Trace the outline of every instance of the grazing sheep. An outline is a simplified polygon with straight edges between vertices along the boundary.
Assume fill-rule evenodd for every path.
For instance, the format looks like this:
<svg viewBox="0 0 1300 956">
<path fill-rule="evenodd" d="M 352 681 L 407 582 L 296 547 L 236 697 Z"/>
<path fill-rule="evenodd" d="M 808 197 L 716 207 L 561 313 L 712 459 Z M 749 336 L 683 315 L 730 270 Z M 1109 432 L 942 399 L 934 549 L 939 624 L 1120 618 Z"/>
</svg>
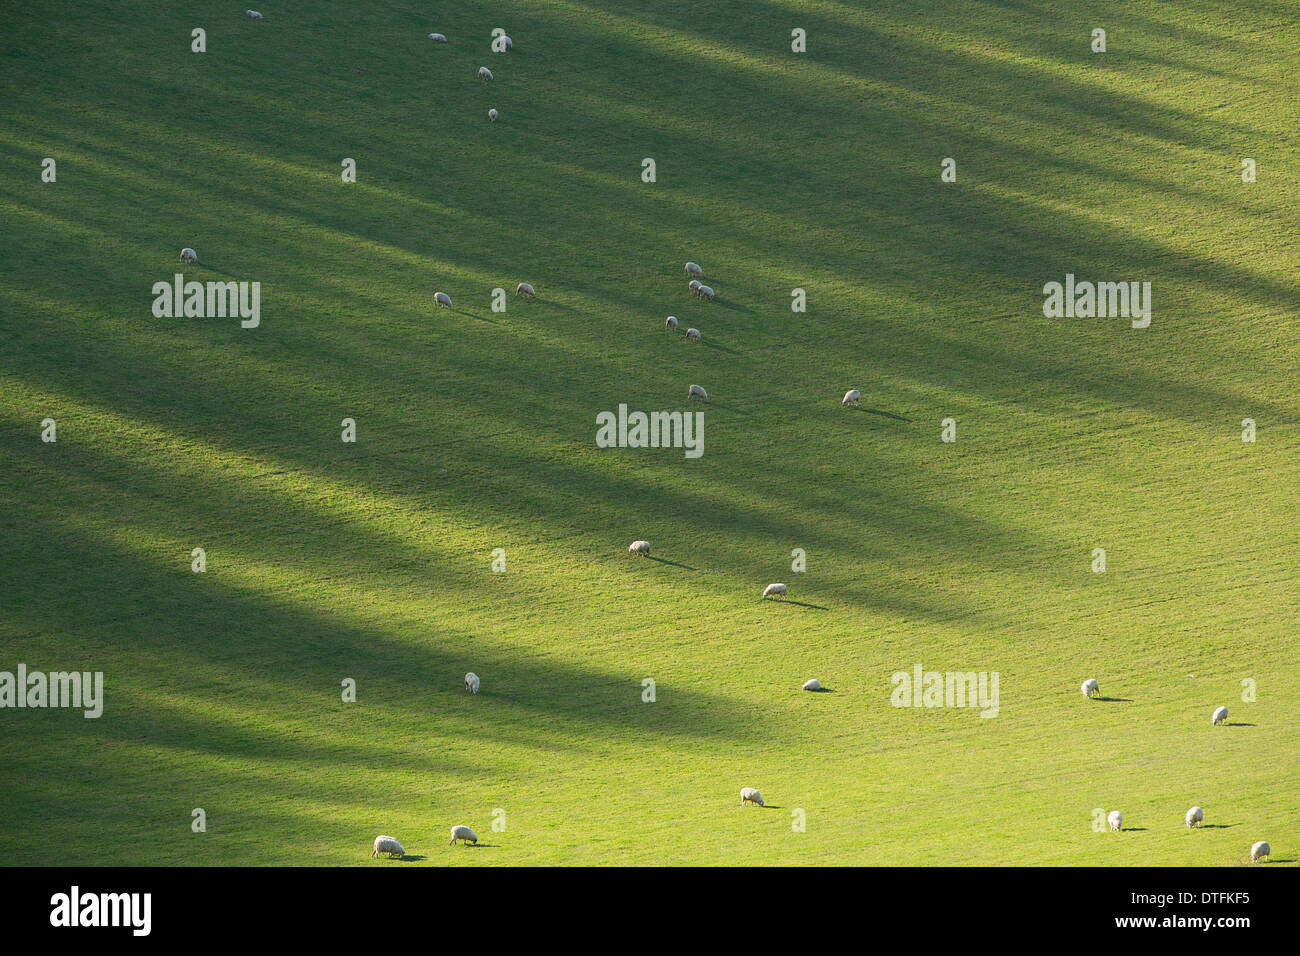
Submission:
<svg viewBox="0 0 1300 956">
<path fill-rule="evenodd" d="M 1253 844 L 1250 851 L 1250 858 L 1253 863 L 1271 855 L 1271 847 L 1266 841 L 1261 841 Z"/>
<path fill-rule="evenodd" d="M 251 19 L 256 20 L 260 20 L 264 19 L 263 15 L 259 12 L 251 9 L 245 11 L 247 16 Z"/>
<path fill-rule="evenodd" d="M 668 316 L 665 324 L 667 329 L 674 332 L 678 327 L 678 319 L 674 316 Z"/>
<path fill-rule="evenodd" d="M 762 598 L 774 597 L 784 599 L 787 593 L 787 586 L 782 583 L 774 583 L 769 585 L 763 590 Z"/>
<path fill-rule="evenodd" d="M 498 111 L 494 108 L 489 110 L 488 114 L 490 121 L 495 122 L 499 116 Z"/>
<path fill-rule="evenodd" d="M 1090 678 L 1083 682 L 1080 689 L 1083 696 L 1087 698 L 1091 698 L 1095 696 L 1099 696 L 1099 685 L 1096 680 Z"/>
<path fill-rule="evenodd" d="M 861 394 L 859 390 L 855 389 L 850 389 L 844 396 L 842 400 L 842 407 L 850 405 L 858 406 L 861 398 Z"/>
<path fill-rule="evenodd" d="M 708 402 L 708 397 L 706 390 L 700 386 L 692 384 L 688 390 L 688 398 Z"/>
<path fill-rule="evenodd" d="M 685 336 L 688 341 L 701 341 L 702 337 L 698 329 L 690 328 L 686 331 Z"/>
<path fill-rule="evenodd" d="M 438 33 L 430 33 L 427 38 L 432 41 L 442 43 L 448 42 L 447 38 L 444 34 Z"/>
<path fill-rule="evenodd" d="M 1193 828 L 1203 822 L 1204 816 L 1202 808 L 1198 806 L 1193 806 L 1187 812 L 1185 816 L 1185 821 L 1188 828 Z"/>
<path fill-rule="evenodd" d="M 1109 825 L 1109 829 L 1116 832 L 1120 831 L 1122 827 L 1122 812 L 1115 810 L 1108 813 L 1107 820 Z"/>
<path fill-rule="evenodd" d="M 819 680 L 814 678 L 807 681 L 802 687 L 803 690 L 808 691 L 821 691 L 823 688 Z"/>
<path fill-rule="evenodd" d="M 714 290 L 710 287 L 706 285 L 700 285 L 696 290 L 696 295 L 701 298 L 713 300 L 715 296 Z"/>
<path fill-rule="evenodd" d="M 698 290 L 701 285 L 700 280 L 692 279 L 688 284 L 688 289 L 691 295 L 694 296 L 698 295 Z"/>
<path fill-rule="evenodd" d="M 435 293 L 435 308 L 441 305 L 444 305 L 448 308 L 454 311 L 451 297 L 445 293 L 440 291 Z"/>
<path fill-rule="evenodd" d="M 685 265 L 685 271 L 688 276 L 692 276 L 702 278 L 702 269 L 700 265 L 694 262 L 688 261 Z"/>
<path fill-rule="evenodd" d="M 649 542 L 642 540 L 633 541 L 629 548 L 629 552 L 638 554 L 648 556 L 650 552 L 650 546 Z"/>
<path fill-rule="evenodd" d="M 522 282 L 517 285 L 516 294 L 524 296 L 534 298 L 536 294 L 533 286 L 526 282 Z"/>
<path fill-rule="evenodd" d="M 1225 722 L 1228 716 L 1228 711 L 1226 706 L 1220 706 L 1213 711 L 1212 718 L 1212 724 L 1215 725 Z"/>
<path fill-rule="evenodd" d="M 743 807 L 747 803 L 754 803 L 760 806 L 766 806 L 760 793 L 757 789 L 749 787 L 744 787 L 741 791 L 741 803 Z"/>
<path fill-rule="evenodd" d="M 477 74 L 480 79 L 490 81 L 494 79 L 492 72 L 486 67 L 480 67 Z"/>
<path fill-rule="evenodd" d="M 503 45 L 505 50 L 513 50 L 513 41 L 508 35 L 502 34 L 501 38 L 503 41 Z"/>
<path fill-rule="evenodd" d="M 464 682 L 465 689 L 474 694 L 479 693 L 480 683 L 480 679 L 475 673 L 470 672 L 465 675 Z"/>
<path fill-rule="evenodd" d="M 452 826 L 450 833 L 451 839 L 448 845 L 454 845 L 459 839 L 468 843 L 477 843 L 477 837 L 473 830 L 467 826 L 462 825 Z"/>
<path fill-rule="evenodd" d="M 390 836 L 384 835 L 380 835 L 375 839 L 371 856 L 373 859 L 382 853 L 386 853 L 391 857 L 395 855 L 400 858 L 404 858 L 404 850 L 399 841 Z"/>
<path fill-rule="evenodd" d="M 197 262 L 197 254 L 194 249 L 187 247 L 181 250 L 180 255 L 180 261 L 187 263 Z"/>
</svg>

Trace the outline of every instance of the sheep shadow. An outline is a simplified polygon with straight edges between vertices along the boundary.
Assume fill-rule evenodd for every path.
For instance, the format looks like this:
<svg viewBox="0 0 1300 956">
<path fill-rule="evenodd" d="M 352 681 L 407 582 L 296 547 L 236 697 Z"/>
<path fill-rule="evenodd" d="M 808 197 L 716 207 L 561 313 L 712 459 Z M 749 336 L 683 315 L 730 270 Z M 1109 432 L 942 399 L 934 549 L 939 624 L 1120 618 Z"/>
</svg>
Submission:
<svg viewBox="0 0 1300 956">
<path fill-rule="evenodd" d="M 1198 825 L 1195 829 L 1225 829 L 1234 827 L 1237 824 L 1202 824 L 1204 823 Z"/>
<path fill-rule="evenodd" d="M 1233 727 L 1255 727 L 1256 725 L 1250 723 L 1238 722 L 1228 722 L 1224 724 L 1224 726 Z"/>
<path fill-rule="evenodd" d="M 829 608 L 822 606 L 794 600 L 785 599 L 778 603 L 798 606 L 811 609 L 824 610 L 829 610 Z"/>
<path fill-rule="evenodd" d="M 706 405 L 710 408 L 716 408 L 742 415 L 749 415 L 753 413 L 727 404 L 714 401 L 709 401 Z"/>
<path fill-rule="evenodd" d="M 1099 702 L 1132 702 L 1132 699 L 1126 698 L 1102 697 L 1097 697 L 1092 700 Z"/>
<path fill-rule="evenodd" d="M 404 857 L 400 858 L 399 862 L 417 862 L 425 859 L 424 855 L 406 854 Z"/>
<path fill-rule="evenodd" d="M 727 309 L 747 314 L 753 314 L 753 310 L 742 306 L 738 304 L 715 296 L 716 297 L 712 300 L 715 304 Z"/>
<path fill-rule="evenodd" d="M 1120 832 L 1146 832 L 1147 828 L 1123 827 Z"/>
<path fill-rule="evenodd" d="M 201 267 L 210 271 L 235 279 L 239 278 L 234 273 L 216 266 L 211 265 L 204 261 L 189 264 L 196 267 Z"/>
<path fill-rule="evenodd" d="M 698 569 L 693 567 L 663 558 L 650 555 L 645 555 L 647 559 L 671 566 L 681 568 L 690 571 L 697 571 Z"/>
<path fill-rule="evenodd" d="M 703 341 L 702 343 L 705 347 L 721 351 L 728 354 L 738 354 L 734 349 L 724 346 L 713 341 Z"/>
<path fill-rule="evenodd" d="M 907 423 L 912 423 L 914 420 L 880 409 L 865 409 L 864 411 L 869 414 L 872 414 Z"/>
<path fill-rule="evenodd" d="M 815 689 L 805 689 L 805 693 L 814 693 L 818 694 L 827 693 L 835 693 L 834 689 L 823 686 Z"/>
<path fill-rule="evenodd" d="M 498 320 L 491 319 L 479 314 L 471 312 L 467 310 L 463 310 L 459 313 L 454 313 L 452 314 L 466 316 L 491 324 L 500 324 Z"/>
<path fill-rule="evenodd" d="M 1267 864 L 1285 864 L 1297 862 L 1297 858 L 1277 858 L 1271 857 L 1267 860 L 1263 862 Z"/>
<path fill-rule="evenodd" d="M 467 844 L 461 844 L 464 849 L 495 848 L 500 848 L 500 845 L 483 843 L 482 841 L 477 843 Z"/>
</svg>

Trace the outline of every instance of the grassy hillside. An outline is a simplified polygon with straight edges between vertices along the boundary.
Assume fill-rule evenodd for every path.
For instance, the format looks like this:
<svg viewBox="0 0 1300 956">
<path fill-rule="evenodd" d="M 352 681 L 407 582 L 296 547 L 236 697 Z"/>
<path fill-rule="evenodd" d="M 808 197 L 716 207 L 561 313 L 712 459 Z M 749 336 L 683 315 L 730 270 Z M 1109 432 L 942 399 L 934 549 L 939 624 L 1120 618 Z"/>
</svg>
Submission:
<svg viewBox="0 0 1300 956">
<path fill-rule="evenodd" d="M 0 862 L 372 865 L 369 841 L 388 832 L 425 864 L 1237 864 L 1263 838 L 1280 861 L 1300 859 L 1297 564 L 1300 104 L 1294 7 L 1277 2 L 1047 3 L 785 0 L 639 2 L 271 3 L 255 23 L 230 3 L 11 3 L 0 58 L 0 516 L 0 669 L 104 671 L 105 713 L 0 709 Z M 707 387 L 705 454 L 595 447 L 599 411 L 686 409 L 689 383 Z M 1153 323 L 1044 317 L 1042 286 L 1065 277 L 1152 282 Z M 261 320 L 153 317 L 151 286 L 180 270 L 190 279 L 261 282 Z M 926 670 L 998 672 L 1001 713 L 891 707 L 891 673 Z M 685 260 L 701 262 L 718 301 L 687 297 Z M 540 293 L 493 313 L 490 292 L 522 280 Z M 1128 833 L 1094 833 L 1093 808 L 1122 809 Z M 471 824 L 490 848 L 448 848 L 453 823 Z M 668 313 L 704 333 L 698 346 L 662 329 Z M 1187 831 L 1181 816 L 1194 803 L 1217 828 Z M 789 603 L 758 600 L 770 581 L 789 583 Z M 742 785 L 760 787 L 767 809 L 739 807 Z M 488 50 L 496 26 L 515 38 L 509 55 Z M 1096 676 L 1108 701 L 1083 701 L 1083 678 Z M 632 539 L 649 538 L 657 561 L 627 554 Z M 192 28 L 207 30 L 207 53 L 189 52 Z M 57 159 L 57 183 L 40 182 L 42 158 Z M 942 158 L 957 159 L 957 183 L 940 182 Z M 1242 158 L 1258 161 L 1258 183 L 1241 182 Z M 793 28 L 807 30 L 808 53 L 790 52 Z M 433 310 L 436 289 L 453 295 L 457 311 Z M 807 290 L 807 314 L 790 311 L 793 288 Z M 208 833 L 190 832 L 194 807 L 207 811 Z M 467 669 L 483 678 L 477 697 L 460 687 Z M 1089 51 L 1095 27 L 1107 29 L 1107 53 Z M 1216 704 L 1231 708 L 1231 726 L 1210 726 Z M 194 547 L 207 549 L 207 572 L 189 570 Z M 835 692 L 800 693 L 810 676 Z"/>
</svg>

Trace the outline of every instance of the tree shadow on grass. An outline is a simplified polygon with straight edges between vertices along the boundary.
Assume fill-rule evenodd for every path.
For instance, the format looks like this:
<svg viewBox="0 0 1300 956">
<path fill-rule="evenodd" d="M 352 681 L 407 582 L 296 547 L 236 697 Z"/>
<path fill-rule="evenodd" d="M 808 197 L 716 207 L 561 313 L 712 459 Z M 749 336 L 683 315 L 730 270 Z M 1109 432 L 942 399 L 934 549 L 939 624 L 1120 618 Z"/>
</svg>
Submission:
<svg viewBox="0 0 1300 956">
<path fill-rule="evenodd" d="M 698 568 L 693 567 L 663 558 L 650 555 L 645 556 L 650 560 L 691 571 L 697 571 Z"/>
</svg>

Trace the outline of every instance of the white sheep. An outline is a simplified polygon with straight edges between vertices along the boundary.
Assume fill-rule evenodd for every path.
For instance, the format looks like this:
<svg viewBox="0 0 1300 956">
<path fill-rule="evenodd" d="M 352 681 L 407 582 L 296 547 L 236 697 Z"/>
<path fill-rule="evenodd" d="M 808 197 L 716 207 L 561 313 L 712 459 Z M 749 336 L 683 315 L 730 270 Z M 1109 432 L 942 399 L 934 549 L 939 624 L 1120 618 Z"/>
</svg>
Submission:
<svg viewBox="0 0 1300 956">
<path fill-rule="evenodd" d="M 480 678 L 474 672 L 469 672 L 465 675 L 464 682 L 465 689 L 474 694 L 479 693 L 480 683 Z"/>
<path fill-rule="evenodd" d="M 399 841 L 390 836 L 384 835 L 380 835 L 375 839 L 371 856 L 373 859 L 382 853 L 386 853 L 391 857 L 395 855 L 400 858 L 404 858 L 404 850 Z"/>
<path fill-rule="evenodd" d="M 483 66 L 478 69 L 478 78 L 489 81 L 494 79 L 492 72 L 487 67 Z"/>
<path fill-rule="evenodd" d="M 692 279 L 688 284 L 688 289 L 691 295 L 694 296 L 698 295 L 698 290 L 702 283 L 696 279 Z"/>
<path fill-rule="evenodd" d="M 1113 810 L 1108 814 L 1107 819 L 1109 826 L 1109 830 L 1119 832 L 1122 827 L 1122 813 L 1117 810 Z"/>
<path fill-rule="evenodd" d="M 701 341 L 702 337 L 698 329 L 692 328 L 688 328 L 685 334 L 686 339 L 689 341 Z"/>
<path fill-rule="evenodd" d="M 532 298 L 535 298 L 536 294 L 533 286 L 525 281 L 518 284 L 516 290 L 516 294 Z"/>
<path fill-rule="evenodd" d="M 702 278 L 702 269 L 700 265 L 689 260 L 685 265 L 685 271 L 688 276 L 692 276 Z"/>
<path fill-rule="evenodd" d="M 676 317 L 671 315 L 667 317 L 665 325 L 668 330 L 675 331 L 678 327 L 678 321 Z"/>
<path fill-rule="evenodd" d="M 803 690 L 808 691 L 821 691 L 823 688 L 819 680 L 814 678 L 807 681 L 802 687 Z"/>
<path fill-rule="evenodd" d="M 633 542 L 628 548 L 629 552 L 648 556 L 650 552 L 650 545 L 648 541 L 638 540 Z"/>
<path fill-rule="evenodd" d="M 513 41 L 508 35 L 502 34 L 501 39 L 505 50 L 513 50 Z"/>
<path fill-rule="evenodd" d="M 1217 725 L 1226 721 L 1228 716 L 1228 711 L 1226 706 L 1220 706 L 1213 711 L 1212 716 L 1212 724 Z"/>
<path fill-rule="evenodd" d="M 844 396 L 842 400 L 842 406 L 846 406 L 851 405 L 858 406 L 861 398 L 861 394 L 859 390 L 855 389 L 850 389 Z"/>
<path fill-rule="evenodd" d="M 768 585 L 764 590 L 762 596 L 765 599 L 769 597 L 784 599 L 787 593 L 787 586 L 782 583 L 774 583 Z"/>
<path fill-rule="evenodd" d="M 438 33 L 430 33 L 427 38 L 432 41 L 442 43 L 448 42 L 447 38 L 444 34 Z"/>
<path fill-rule="evenodd" d="M 187 263 L 197 262 L 197 252 L 193 248 L 186 247 L 181 250 L 180 257 L 180 261 Z"/>
<path fill-rule="evenodd" d="M 1250 851 L 1250 858 L 1253 863 L 1271 855 L 1271 847 L 1266 841 L 1261 841 L 1253 844 Z"/>
<path fill-rule="evenodd" d="M 688 388 L 688 398 L 708 402 L 708 397 L 706 390 L 700 386 L 693 384 Z"/>
<path fill-rule="evenodd" d="M 451 828 L 449 845 L 454 845 L 459 839 L 468 843 L 477 843 L 477 836 L 470 827 L 462 825 L 458 825 Z"/>
<path fill-rule="evenodd" d="M 245 11 L 247 16 L 251 19 L 256 20 L 260 20 L 264 19 L 263 15 L 259 12 L 251 9 Z"/>
<path fill-rule="evenodd" d="M 760 806 L 766 806 L 760 793 L 757 789 L 749 787 L 743 787 L 740 793 L 742 807 L 747 803 L 754 803 Z"/>
<path fill-rule="evenodd" d="M 435 308 L 439 306 L 445 306 L 454 311 L 451 297 L 445 293 L 440 291 L 435 293 Z"/>
<path fill-rule="evenodd" d="M 714 290 L 710 287 L 706 285 L 700 285 L 696 290 L 696 295 L 701 298 L 713 300 L 715 296 Z"/>
<path fill-rule="evenodd" d="M 490 121 L 495 122 L 499 116 L 498 112 L 495 108 L 489 109 L 488 116 Z"/>
<path fill-rule="evenodd" d="M 1095 696 L 1099 696 L 1099 685 L 1097 680 L 1091 678 L 1086 680 L 1082 683 L 1080 688 L 1082 695 L 1086 698 L 1091 698 Z"/>
<path fill-rule="evenodd" d="M 1198 806 L 1193 806 L 1187 812 L 1185 816 L 1185 821 L 1188 828 L 1193 828 L 1203 822 L 1204 816 L 1202 808 Z"/>
</svg>

